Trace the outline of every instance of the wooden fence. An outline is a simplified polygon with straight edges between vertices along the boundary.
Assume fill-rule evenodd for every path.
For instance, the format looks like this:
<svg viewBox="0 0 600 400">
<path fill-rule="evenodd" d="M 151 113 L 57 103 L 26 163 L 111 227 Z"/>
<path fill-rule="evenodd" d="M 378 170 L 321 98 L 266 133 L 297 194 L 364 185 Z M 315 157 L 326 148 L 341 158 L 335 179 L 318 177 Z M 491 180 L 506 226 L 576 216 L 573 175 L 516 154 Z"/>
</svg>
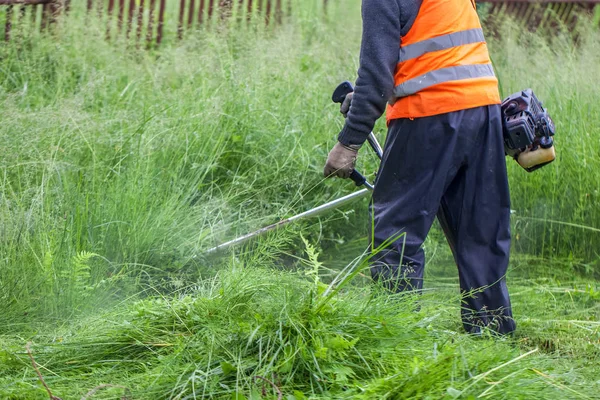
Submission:
<svg viewBox="0 0 600 400">
<path fill-rule="evenodd" d="M 224 20 L 234 15 L 239 19 L 249 20 L 253 17 L 264 19 L 265 24 L 281 24 L 285 15 L 292 14 L 292 3 L 296 0 L 86 0 L 87 14 L 94 14 L 105 22 L 107 27 L 106 36 L 110 38 L 122 34 L 140 41 L 143 35 L 148 43 L 160 44 L 164 39 L 165 11 L 169 4 L 178 7 L 177 36 L 181 39 L 186 29 L 194 29 L 210 23 L 214 20 Z M 12 27 L 23 19 L 26 13 L 30 15 L 36 29 L 44 30 L 58 19 L 61 13 L 68 13 L 71 7 L 71 0 L 0 0 L 0 6 L 6 6 L 4 26 L 4 40 L 10 40 Z M 329 0 L 321 0 L 325 6 Z"/>
<path fill-rule="evenodd" d="M 39 29 L 43 30 L 47 29 L 49 25 L 53 24 L 60 13 L 62 7 L 68 7 L 70 4 L 70 0 L 63 1 L 51 0 L 0 0 L 0 6 L 6 6 L 4 29 L 4 38 L 7 42 L 11 36 L 12 25 L 18 23 L 26 18 L 28 13 L 33 24 L 36 25 L 38 18 L 38 14 L 42 14 L 39 18 Z"/>
<path fill-rule="evenodd" d="M 501 18 L 507 16 L 516 20 L 522 25 L 532 30 L 554 28 L 559 22 L 571 29 L 575 27 L 578 17 L 583 14 L 591 14 L 596 6 L 600 4 L 600 0 L 476 0 L 482 5 L 486 6 L 486 13 L 495 19 Z"/>
<path fill-rule="evenodd" d="M 185 30 L 193 29 L 234 16 L 239 20 L 258 18 L 264 19 L 265 24 L 282 24 L 285 15 L 291 15 L 294 1 L 300 0 L 85 0 L 88 14 L 95 14 L 106 23 L 106 38 L 124 35 L 129 39 L 141 41 L 143 36 L 148 45 L 162 43 L 165 33 L 165 11 L 168 4 L 177 7 L 177 37 L 182 38 Z M 518 19 L 528 26 L 533 28 L 544 27 L 559 20 L 569 26 L 575 25 L 578 13 L 591 11 L 600 0 L 575 1 L 567 0 L 478 0 L 492 16 L 501 15 L 509 15 Z M 4 39 L 9 41 L 13 25 L 28 18 L 35 29 L 46 30 L 64 13 L 68 13 L 71 7 L 71 0 L 0 0 L 0 6 L 5 6 Z M 317 0 L 323 2 L 323 10 L 327 9 L 328 0 Z"/>
<path fill-rule="evenodd" d="M 166 4 L 166 0 L 160 0 L 157 8 L 157 0 L 149 0 L 147 3 L 143 0 L 118 0 L 118 4 L 116 0 L 101 1 L 95 0 L 87 0 L 87 5 L 86 9 L 88 14 L 95 14 L 100 18 L 106 20 L 106 33 L 107 39 L 111 39 L 111 28 L 114 26 L 113 19 L 116 18 L 116 30 L 115 35 L 123 34 L 123 25 L 126 24 L 125 33 L 126 37 L 130 38 L 135 23 L 135 37 L 138 42 L 141 38 L 144 30 L 146 31 L 146 39 L 149 44 L 156 38 L 157 45 L 161 43 L 163 39 L 164 23 L 164 17 Z M 146 25 L 144 28 L 144 15 L 147 11 L 148 15 Z"/>
</svg>

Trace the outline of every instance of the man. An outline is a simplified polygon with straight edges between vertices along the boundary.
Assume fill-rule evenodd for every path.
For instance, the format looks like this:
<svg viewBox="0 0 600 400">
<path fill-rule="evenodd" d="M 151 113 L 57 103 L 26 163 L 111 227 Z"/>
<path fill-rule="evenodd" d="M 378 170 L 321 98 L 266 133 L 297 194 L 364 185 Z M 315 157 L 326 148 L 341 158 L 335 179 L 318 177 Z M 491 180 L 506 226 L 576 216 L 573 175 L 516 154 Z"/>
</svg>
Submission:
<svg viewBox="0 0 600 400">
<path fill-rule="evenodd" d="M 473 0 L 362 0 L 363 30 L 359 69 L 354 93 L 346 99 L 340 110 L 348 117 L 329 156 L 323 173 L 347 178 L 354 167 L 358 151 L 387 105 L 388 132 L 382 162 L 376 179 L 371 210 L 374 221 L 374 249 L 402 231 L 407 235 L 373 257 L 371 269 L 372 278 L 394 292 L 422 288 L 424 261 L 423 243 L 437 214 L 458 266 L 463 303 L 461 312 L 464 328 L 471 333 L 479 333 L 484 325 L 500 333 L 511 333 L 515 328 L 505 279 L 510 249 L 510 202 L 504 153 L 498 86 Z"/>
</svg>

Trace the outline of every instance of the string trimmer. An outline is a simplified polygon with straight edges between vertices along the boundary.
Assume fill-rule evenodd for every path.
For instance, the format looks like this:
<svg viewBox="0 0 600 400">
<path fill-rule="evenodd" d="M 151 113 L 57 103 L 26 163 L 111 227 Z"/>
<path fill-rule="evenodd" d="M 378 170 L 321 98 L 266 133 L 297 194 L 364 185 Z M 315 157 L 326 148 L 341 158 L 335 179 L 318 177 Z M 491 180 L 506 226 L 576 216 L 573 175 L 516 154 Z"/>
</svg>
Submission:
<svg viewBox="0 0 600 400">
<path fill-rule="evenodd" d="M 527 89 L 509 96 L 502 102 L 503 134 L 506 154 L 514 158 L 526 171 L 531 172 L 555 160 L 554 142 L 552 138 L 555 132 L 555 128 L 551 118 L 543 107 L 541 102 L 536 98 L 531 89 Z M 357 186 L 365 186 L 361 190 L 265 227 L 209 249 L 206 253 L 211 253 L 246 242 L 256 237 L 298 220 L 319 215 L 342 206 L 357 199 L 364 197 L 373 190 L 373 186 L 355 168 L 350 176 Z M 353 92 L 353 85 L 347 81 L 340 84 L 335 90 L 332 96 L 332 101 L 341 104 L 349 93 Z M 378 157 L 382 159 L 383 153 L 382 149 L 372 131 L 368 137 L 367 141 Z"/>
<path fill-rule="evenodd" d="M 208 250 L 206 253 L 210 254 L 227 248 L 236 245 L 244 243 L 254 238 L 296 221 L 306 218 L 323 214 L 331 210 L 336 209 L 357 199 L 364 197 L 372 191 L 373 187 L 361 173 L 354 169 L 349 177 L 358 186 L 364 186 L 363 189 L 291 217 L 280 221 L 262 228 L 256 231 L 219 245 Z M 353 87 L 351 83 L 346 81 L 339 85 L 335 90 L 332 96 L 332 100 L 336 103 L 342 103 L 347 95 L 353 91 Z M 368 141 L 371 147 L 380 159 L 382 158 L 382 149 L 372 131 L 368 137 Z"/>
</svg>

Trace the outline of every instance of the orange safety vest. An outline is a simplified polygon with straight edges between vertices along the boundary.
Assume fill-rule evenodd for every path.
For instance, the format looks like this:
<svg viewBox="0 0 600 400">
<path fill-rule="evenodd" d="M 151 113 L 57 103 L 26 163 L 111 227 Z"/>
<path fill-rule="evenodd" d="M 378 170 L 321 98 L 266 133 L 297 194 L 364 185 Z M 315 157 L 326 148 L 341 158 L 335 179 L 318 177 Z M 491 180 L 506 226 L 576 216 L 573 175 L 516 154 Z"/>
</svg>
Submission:
<svg viewBox="0 0 600 400">
<path fill-rule="evenodd" d="M 497 78 L 495 76 L 481 26 L 473 0 L 423 0 L 418 14 L 409 32 L 401 38 L 399 61 L 395 73 L 395 102 L 388 104 L 387 120 L 430 116 L 459 110 L 500 103 Z"/>
</svg>

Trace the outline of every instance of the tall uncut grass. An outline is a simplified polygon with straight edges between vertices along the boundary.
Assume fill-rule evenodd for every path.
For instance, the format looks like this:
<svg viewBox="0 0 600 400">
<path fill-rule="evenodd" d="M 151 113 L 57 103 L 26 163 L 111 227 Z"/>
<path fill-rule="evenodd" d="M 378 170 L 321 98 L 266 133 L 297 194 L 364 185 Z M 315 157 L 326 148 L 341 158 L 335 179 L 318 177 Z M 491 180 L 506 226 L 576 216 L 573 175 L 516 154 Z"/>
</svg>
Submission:
<svg viewBox="0 0 600 400">
<path fill-rule="evenodd" d="M 179 46 L 153 53 L 105 43 L 103 26 L 73 25 L 72 21 L 57 39 L 46 37 L 12 42 L 2 47 L 1 87 L 2 105 L 2 173 L 0 213 L 2 231 L 2 299 L 27 312 L 30 303 L 42 314 L 55 313 L 64 305 L 79 305 L 82 282 L 106 285 L 117 279 L 153 279 L 153 271 L 178 270 L 198 253 L 230 237 L 310 207 L 340 192 L 344 184 L 321 184 L 321 163 L 335 130 L 335 108 L 324 95 L 339 78 L 330 76 L 333 66 L 340 63 L 318 38 L 320 26 L 307 21 L 306 31 L 284 26 L 278 34 L 261 28 L 197 35 Z"/>
<path fill-rule="evenodd" d="M 593 398 L 598 390 L 599 320 L 597 281 L 600 238 L 600 96 L 596 79 L 600 62 L 600 32 L 584 23 L 576 40 L 561 31 L 550 37 L 522 32 L 509 26 L 489 41 L 503 96 L 531 86 L 557 122 L 557 162 L 529 175 L 508 159 L 513 209 L 514 258 L 510 282 L 519 330 L 514 338 L 473 338 L 462 334 L 459 318 L 460 301 L 454 270 L 445 268 L 447 252 L 439 230 L 428 240 L 428 292 L 418 299 L 381 295 L 371 290 L 362 253 L 368 243 L 367 199 L 318 219 L 300 223 L 216 258 L 203 254 L 209 247 L 356 190 L 350 182 L 322 179 L 322 167 L 343 121 L 329 96 L 341 80 L 356 78 L 360 35 L 359 1 L 333 1 L 325 18 L 312 2 L 296 2 L 294 17 L 278 28 L 253 22 L 188 33 L 183 42 L 168 41 L 163 47 L 149 51 L 121 41 L 105 42 L 105 25 L 83 17 L 82 5 L 50 36 L 15 29 L 12 42 L 0 44 L 0 327 L 0 398 L 21 399 L 47 398 L 24 349 L 28 340 L 49 386 L 62 398 L 80 398 L 99 384 L 111 383 L 93 398 L 120 398 L 124 386 L 137 398 L 277 398 L 276 387 L 288 398 Z M 361 152 L 357 167 L 372 179 L 378 162 L 366 147 Z M 375 131 L 383 143 L 386 128 L 381 120 Z"/>
<path fill-rule="evenodd" d="M 587 25 L 580 25 L 580 32 L 568 33 L 559 30 L 547 35 L 536 35 L 516 29 L 513 24 L 506 24 L 491 43 L 491 51 L 499 77 L 502 93 L 506 95 L 530 87 L 543 102 L 556 124 L 556 162 L 531 174 L 524 173 L 516 163 L 509 162 L 511 194 L 514 210 L 516 248 L 523 252 L 539 254 L 546 257 L 569 257 L 593 264 L 594 271 L 598 272 L 600 229 L 600 140 L 600 96 L 592 77 L 599 73 L 600 51 L 600 37 L 597 29 Z"/>
</svg>

